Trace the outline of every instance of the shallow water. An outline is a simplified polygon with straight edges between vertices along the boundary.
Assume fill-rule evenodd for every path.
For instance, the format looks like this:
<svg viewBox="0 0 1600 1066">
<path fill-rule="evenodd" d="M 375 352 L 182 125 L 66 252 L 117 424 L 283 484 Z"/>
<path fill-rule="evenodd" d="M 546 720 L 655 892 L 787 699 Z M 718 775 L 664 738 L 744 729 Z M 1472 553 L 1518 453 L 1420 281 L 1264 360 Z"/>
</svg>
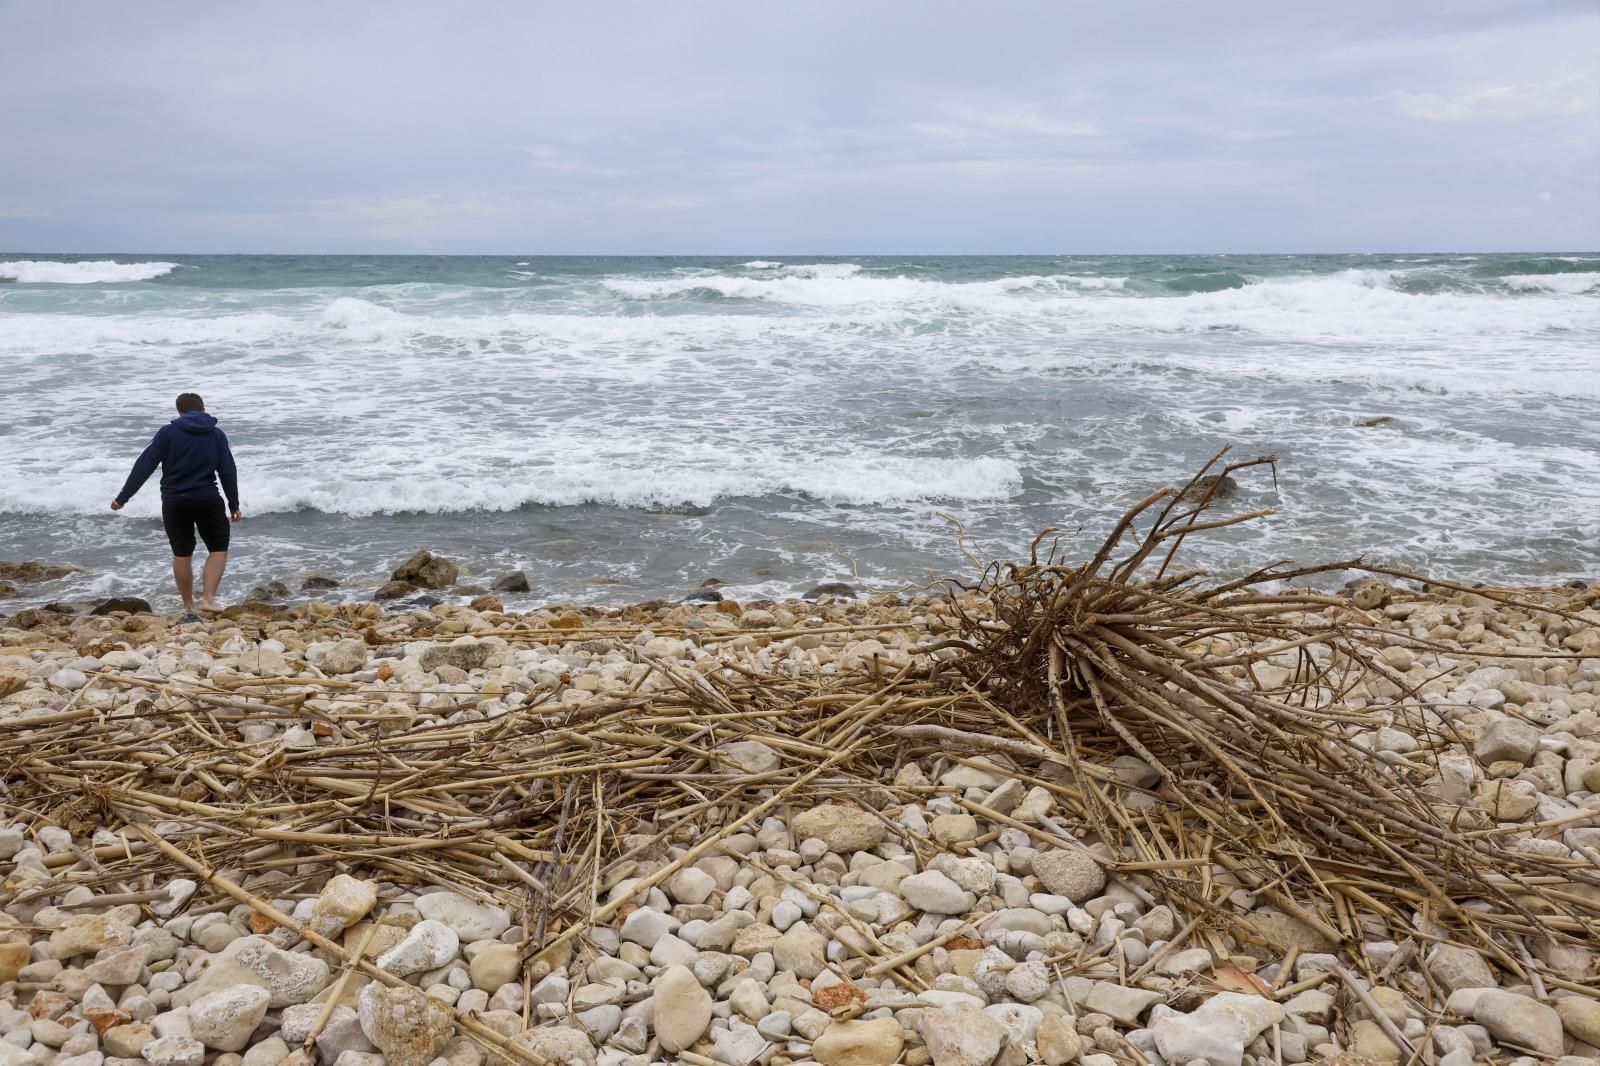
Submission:
<svg viewBox="0 0 1600 1066">
<path fill-rule="evenodd" d="M 85 574 L 29 590 L 29 600 L 162 590 L 167 562 L 154 481 L 118 516 L 107 505 L 178 391 L 200 391 L 235 443 L 247 521 L 237 534 L 230 587 L 321 569 L 366 586 L 419 546 L 459 559 L 477 581 L 520 566 L 542 599 L 617 600 L 679 594 L 715 575 L 744 595 L 785 594 L 840 577 L 885 587 L 967 569 L 946 514 L 997 556 L 1024 551 L 1035 530 L 1056 525 L 1086 547 L 1126 505 L 1230 444 L 1236 455 L 1278 454 L 1278 471 L 1244 474 L 1239 508 L 1278 507 L 1277 515 L 1196 544 L 1199 559 L 1221 568 L 1355 556 L 1466 579 L 1540 583 L 1600 573 L 1600 256 L 1499 255 L 766 259 L 458 257 L 52 256 L 0 252 L 0 557 L 77 562 Z"/>
</svg>

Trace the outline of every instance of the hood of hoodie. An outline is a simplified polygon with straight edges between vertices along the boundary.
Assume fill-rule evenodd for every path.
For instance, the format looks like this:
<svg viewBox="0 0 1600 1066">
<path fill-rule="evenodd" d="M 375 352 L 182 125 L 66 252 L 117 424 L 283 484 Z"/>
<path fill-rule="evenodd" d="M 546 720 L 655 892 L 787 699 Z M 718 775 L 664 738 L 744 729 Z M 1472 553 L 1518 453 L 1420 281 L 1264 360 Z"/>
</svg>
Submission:
<svg viewBox="0 0 1600 1066">
<path fill-rule="evenodd" d="M 211 432 L 217 424 L 217 418 L 203 411 L 190 411 L 172 420 L 172 424 L 190 433 L 197 434 L 203 434 Z"/>
</svg>

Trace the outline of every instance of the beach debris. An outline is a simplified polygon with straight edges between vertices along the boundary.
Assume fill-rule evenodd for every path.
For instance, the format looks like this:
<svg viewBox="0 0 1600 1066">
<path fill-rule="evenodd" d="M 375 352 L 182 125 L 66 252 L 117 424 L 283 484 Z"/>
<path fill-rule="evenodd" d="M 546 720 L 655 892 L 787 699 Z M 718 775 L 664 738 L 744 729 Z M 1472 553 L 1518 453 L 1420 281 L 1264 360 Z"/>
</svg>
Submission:
<svg viewBox="0 0 1600 1066">
<path fill-rule="evenodd" d="M 217 1052 L 256 1066 L 285 1062 L 491 1062 L 855 1064 L 1206 1062 L 1235 1066 L 1410 1058 L 1450 1066 L 1489 1057 L 1600 1055 L 1600 587 L 1518 590 L 1419 584 L 1357 560 L 1218 578 L 1179 564 L 1183 541 L 1265 515 L 1217 515 L 1195 480 L 1140 501 L 1088 557 L 1068 558 L 1043 534 L 1024 561 L 982 562 L 971 580 L 903 595 L 550 609 L 310 603 L 176 625 L 156 616 L 32 614 L 0 623 L 0 1034 L 19 1065 L 100 1057 L 194 1064 Z M 1377 602 L 1334 593 L 1343 569 L 1384 585 Z M 1201 472 L 1248 478 L 1254 461 Z"/>
</svg>

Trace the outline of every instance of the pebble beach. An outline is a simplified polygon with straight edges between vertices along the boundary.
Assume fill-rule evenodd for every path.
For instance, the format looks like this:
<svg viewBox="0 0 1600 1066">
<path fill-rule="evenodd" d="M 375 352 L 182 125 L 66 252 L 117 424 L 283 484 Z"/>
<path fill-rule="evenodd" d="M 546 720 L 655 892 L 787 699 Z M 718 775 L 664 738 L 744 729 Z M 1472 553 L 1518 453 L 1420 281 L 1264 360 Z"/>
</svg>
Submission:
<svg viewBox="0 0 1600 1066">
<path fill-rule="evenodd" d="M 187 706 L 235 760 L 282 768 L 345 748 L 535 717 L 552 729 L 627 702 L 637 716 L 695 678 L 750 676 L 811 684 L 865 672 L 886 676 L 938 660 L 962 596 L 938 591 L 914 595 L 546 608 L 509 614 L 492 594 L 466 605 L 244 604 L 201 624 L 150 613 L 63 614 L 32 607 L 0 621 L 0 811 L 0 1066 L 469 1066 L 509 1060 L 633 1066 L 656 1062 L 846 1066 L 1062 1066 L 1260 1066 L 1307 1063 L 1584 1063 L 1600 1059 L 1600 980 L 1594 941 L 1583 934 L 1524 938 L 1525 953 L 1472 951 L 1434 930 L 1426 904 L 1400 917 L 1415 935 L 1399 942 L 1391 925 L 1352 913 L 1353 936 L 1334 942 L 1219 866 L 1193 869 L 1243 923 L 1221 927 L 1172 900 L 1057 807 L 1065 781 L 1001 755 L 906 743 L 874 788 L 791 801 L 789 789 L 749 787 L 744 814 L 662 837 L 641 824 L 607 843 L 582 907 L 591 922 L 564 939 L 555 915 L 509 904 L 505 884 L 434 883 L 333 852 L 283 851 L 267 866 L 207 867 L 209 834 L 180 798 L 208 794 L 175 777 L 164 816 L 50 819 L 39 757 L 77 729 L 159 755 Z M 1600 864 L 1600 587 L 1519 591 L 1517 603 L 1561 605 L 1559 617 L 1472 592 L 1367 587 L 1364 603 L 1328 606 L 1329 617 L 1360 609 L 1388 645 L 1382 657 L 1404 684 L 1348 695 L 1352 709 L 1397 709 L 1356 741 L 1375 760 L 1426 765 L 1424 791 L 1478 830 L 1574 872 L 1538 887 L 1595 905 Z M 792 751 L 731 732 L 713 738 L 719 773 L 684 777 L 693 794 L 774 770 Z M 156 837 L 186 858 L 116 876 L 122 853 L 150 855 Z M 78 771 L 85 790 L 113 785 L 118 769 Z M 286 831 L 320 820 L 272 814 Z M 1491 914 L 1504 902 L 1478 898 L 1463 905 Z M 1439 729 L 1412 728 L 1416 707 Z"/>
</svg>

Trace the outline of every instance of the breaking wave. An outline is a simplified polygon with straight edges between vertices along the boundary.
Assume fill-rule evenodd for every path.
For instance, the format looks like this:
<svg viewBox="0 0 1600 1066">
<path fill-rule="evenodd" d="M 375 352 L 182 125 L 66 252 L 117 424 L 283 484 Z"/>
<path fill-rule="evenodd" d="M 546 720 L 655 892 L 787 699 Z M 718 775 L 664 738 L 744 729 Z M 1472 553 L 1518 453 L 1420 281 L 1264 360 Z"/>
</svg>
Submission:
<svg viewBox="0 0 1600 1066">
<path fill-rule="evenodd" d="M 75 262 L 20 260 L 0 263 L 0 278 L 26 284 L 85 284 L 147 281 L 163 276 L 177 269 L 178 264 L 166 262 L 122 263 L 110 260 L 82 261 Z"/>
<path fill-rule="evenodd" d="M 1600 272 L 1566 272 L 1541 274 L 1507 275 L 1500 280 L 1510 288 L 1523 291 L 1538 291 L 1568 294 L 1588 294 L 1600 291 Z"/>
<path fill-rule="evenodd" d="M 353 516 L 411 513 L 451 514 L 474 511 L 505 512 L 532 506 L 560 507 L 594 504 L 650 511 L 708 507 L 724 499 L 789 497 L 847 506 L 926 506 L 949 502 L 1003 502 L 1022 490 L 1022 472 L 1013 461 L 995 458 L 970 460 L 888 456 L 861 449 L 829 455 L 787 454 L 771 444 L 753 452 L 692 447 L 683 454 L 663 456 L 653 466 L 618 458 L 586 457 L 588 442 L 575 441 L 560 450 L 562 461 L 532 473 L 508 477 L 503 471 L 519 442 L 508 437 L 500 455 L 485 457 L 477 469 L 464 469 L 459 457 L 430 470 L 426 464 L 397 463 L 386 470 L 378 456 L 357 476 L 339 477 L 330 456 L 303 456 L 322 472 L 280 473 L 281 463 L 245 445 L 238 448 L 247 507 L 255 514 L 310 510 Z M 101 498 L 114 478 L 102 473 L 79 479 L 9 471 L 0 492 L 0 513 L 101 514 Z M 159 495 L 150 484 L 129 507 L 130 514 L 156 513 Z"/>
</svg>

